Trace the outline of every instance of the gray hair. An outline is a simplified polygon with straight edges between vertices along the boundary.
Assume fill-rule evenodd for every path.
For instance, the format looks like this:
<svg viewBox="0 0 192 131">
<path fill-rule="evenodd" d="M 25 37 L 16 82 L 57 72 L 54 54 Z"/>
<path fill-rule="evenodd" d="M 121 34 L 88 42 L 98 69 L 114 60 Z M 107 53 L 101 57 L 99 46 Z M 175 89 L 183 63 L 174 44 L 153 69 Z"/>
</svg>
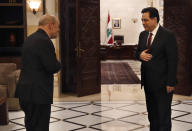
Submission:
<svg viewBox="0 0 192 131">
<path fill-rule="evenodd" d="M 44 26 L 50 23 L 51 23 L 55 24 L 56 22 L 57 17 L 56 19 L 56 17 L 48 14 L 46 14 L 42 16 L 41 17 L 39 21 L 39 26 Z"/>
</svg>

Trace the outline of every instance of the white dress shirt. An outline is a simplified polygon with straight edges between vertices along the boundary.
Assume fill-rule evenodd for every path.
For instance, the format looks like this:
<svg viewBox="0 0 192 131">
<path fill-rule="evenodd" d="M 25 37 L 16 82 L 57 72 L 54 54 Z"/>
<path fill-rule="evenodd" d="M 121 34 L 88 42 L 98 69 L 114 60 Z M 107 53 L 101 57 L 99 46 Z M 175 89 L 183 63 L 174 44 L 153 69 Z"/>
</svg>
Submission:
<svg viewBox="0 0 192 131">
<path fill-rule="evenodd" d="M 155 29 L 151 32 L 149 32 L 149 34 L 152 33 L 153 35 L 152 34 L 151 44 L 152 46 L 153 41 L 158 30 L 160 25 L 158 24 Z M 148 36 L 149 38 L 149 35 Z"/>
</svg>

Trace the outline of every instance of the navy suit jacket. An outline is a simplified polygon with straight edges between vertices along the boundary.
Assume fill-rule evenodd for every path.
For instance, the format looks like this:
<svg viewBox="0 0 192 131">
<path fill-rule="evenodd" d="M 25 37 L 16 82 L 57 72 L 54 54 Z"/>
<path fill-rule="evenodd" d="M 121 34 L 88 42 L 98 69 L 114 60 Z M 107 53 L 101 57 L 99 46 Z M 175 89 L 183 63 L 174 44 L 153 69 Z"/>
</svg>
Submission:
<svg viewBox="0 0 192 131">
<path fill-rule="evenodd" d="M 177 82 L 176 78 L 177 70 L 177 63 L 178 59 L 177 44 L 176 39 L 174 34 L 166 29 L 160 26 L 153 41 L 148 53 L 152 54 L 152 58 L 150 61 L 146 62 L 142 61 L 140 57 L 141 52 L 147 49 L 146 45 L 149 32 L 145 31 L 144 31 L 140 33 L 138 46 L 136 54 L 137 59 L 141 61 L 142 62 L 141 67 L 141 86 L 145 85 L 144 86 L 144 88 L 147 88 L 151 90 L 156 90 L 161 89 L 168 85 L 169 86 L 175 86 Z"/>
</svg>

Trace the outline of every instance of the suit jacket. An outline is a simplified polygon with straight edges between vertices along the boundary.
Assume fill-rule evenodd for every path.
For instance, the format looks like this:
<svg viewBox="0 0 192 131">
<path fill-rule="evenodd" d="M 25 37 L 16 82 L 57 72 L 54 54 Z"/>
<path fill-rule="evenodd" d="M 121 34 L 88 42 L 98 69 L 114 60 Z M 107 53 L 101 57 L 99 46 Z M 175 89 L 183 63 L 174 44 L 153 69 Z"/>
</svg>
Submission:
<svg viewBox="0 0 192 131">
<path fill-rule="evenodd" d="M 140 33 L 138 46 L 136 54 L 137 59 L 141 61 L 142 62 L 141 67 L 141 86 L 144 85 L 144 88 L 147 88 L 151 90 L 157 90 L 163 88 L 168 85 L 171 86 L 175 86 L 177 82 L 176 78 L 177 70 L 178 53 L 177 52 L 177 44 L 176 39 L 173 33 L 164 28 L 160 26 L 153 41 L 148 53 L 152 54 L 152 58 L 149 62 L 145 62 L 140 59 L 140 55 L 143 50 L 147 49 L 146 45 L 149 32 L 145 31 L 144 31 Z"/>
<path fill-rule="evenodd" d="M 22 56 L 22 61 L 21 72 L 17 87 L 17 91 L 16 91 L 20 101 L 23 102 L 28 102 L 38 104 L 52 104 L 53 102 L 53 74 L 59 71 L 60 67 L 60 63 L 58 62 L 56 58 L 55 49 L 52 42 L 48 36 L 47 33 L 40 29 L 39 30 L 28 37 L 25 41 L 23 45 Z"/>
</svg>

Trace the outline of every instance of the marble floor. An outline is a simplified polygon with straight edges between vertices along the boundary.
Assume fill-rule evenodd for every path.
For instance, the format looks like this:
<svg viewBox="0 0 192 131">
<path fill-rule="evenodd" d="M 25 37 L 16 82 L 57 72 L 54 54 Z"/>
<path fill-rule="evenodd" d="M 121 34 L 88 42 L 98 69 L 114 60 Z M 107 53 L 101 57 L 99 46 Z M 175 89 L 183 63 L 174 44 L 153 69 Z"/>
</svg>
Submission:
<svg viewBox="0 0 192 131">
<path fill-rule="evenodd" d="M 50 127 L 50 131 L 95 131 L 99 130 L 104 131 L 149 131 L 149 123 L 147 117 L 147 113 L 146 109 L 144 93 L 141 89 L 139 84 L 121 85 L 114 84 L 112 85 L 101 85 L 101 93 L 80 98 L 75 96 L 64 95 L 59 98 L 55 98 L 52 107 Z M 192 97 L 185 97 L 177 95 L 174 95 L 174 100 L 172 103 L 172 131 L 192 131 Z M 9 118 L 10 120 L 9 125 L 4 126 L 0 126 L 0 131 L 25 131 L 24 124 L 24 113 L 21 111 L 13 111 L 9 113 Z M 139 78 L 140 78 L 139 63 L 136 61 L 124 61 L 128 62 Z"/>
<path fill-rule="evenodd" d="M 52 109 L 50 127 L 50 131 L 95 131 L 99 130 L 106 131 L 149 131 L 149 123 L 147 118 L 147 114 L 145 105 L 145 101 L 91 101 L 83 102 L 56 102 L 52 105 Z M 173 124 L 172 131 L 187 131 L 192 130 L 192 100 L 188 100 L 186 101 L 173 101 L 172 106 L 172 122 Z M 24 113 L 21 111 L 14 112 L 9 112 L 9 117 L 10 121 L 8 126 L 0 126 L 0 131 L 26 131 L 24 127 Z"/>
</svg>

